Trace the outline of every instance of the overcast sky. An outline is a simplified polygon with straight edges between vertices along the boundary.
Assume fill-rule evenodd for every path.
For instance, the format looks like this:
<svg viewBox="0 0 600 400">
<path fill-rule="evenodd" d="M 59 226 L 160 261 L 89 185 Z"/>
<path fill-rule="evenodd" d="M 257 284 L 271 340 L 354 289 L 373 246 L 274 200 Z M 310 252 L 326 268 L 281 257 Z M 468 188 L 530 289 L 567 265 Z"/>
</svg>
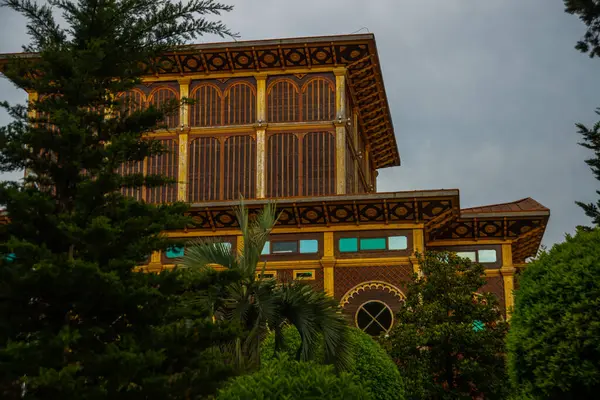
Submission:
<svg viewBox="0 0 600 400">
<path fill-rule="evenodd" d="M 592 154 L 578 145 L 575 122 L 594 123 L 594 109 L 600 105 L 600 80 L 596 74 L 600 67 L 600 59 L 590 59 L 572 48 L 585 29 L 576 17 L 564 13 L 562 0 L 252 0 L 221 0 L 237 7 L 222 19 L 245 40 L 370 32 L 375 34 L 403 166 L 381 170 L 378 183 L 379 192 L 428 189 L 460 189 L 462 207 L 500 203 L 531 197 L 551 209 L 551 218 L 544 242 L 549 245 L 562 240 L 576 225 L 590 223 L 573 201 L 593 201 L 598 185 L 583 160 Z M 23 20 L 12 12 L 0 7 L 0 53 L 19 51 L 28 40 Z M 23 101 L 26 96 L 7 81 L 0 79 L 0 100 Z M 0 112 L 0 126 L 8 122 L 8 116 Z M 213 36 L 202 41 L 216 41 Z"/>
</svg>

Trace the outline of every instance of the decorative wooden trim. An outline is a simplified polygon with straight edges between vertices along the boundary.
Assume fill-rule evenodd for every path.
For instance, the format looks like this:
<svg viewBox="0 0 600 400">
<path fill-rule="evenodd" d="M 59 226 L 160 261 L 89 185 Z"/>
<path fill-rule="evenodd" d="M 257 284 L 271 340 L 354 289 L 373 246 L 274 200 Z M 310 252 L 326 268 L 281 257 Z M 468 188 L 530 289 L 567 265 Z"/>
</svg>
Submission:
<svg viewBox="0 0 600 400">
<path fill-rule="evenodd" d="M 256 120 L 259 124 L 266 122 L 266 87 L 267 75 L 263 73 L 261 74 L 255 74 L 257 94 L 256 99 L 256 111 L 257 113 Z"/>
<path fill-rule="evenodd" d="M 413 248 L 414 254 L 420 254 L 422 257 L 425 251 L 424 233 L 422 229 L 413 229 Z M 416 259 L 413 264 L 413 272 L 421 277 L 421 272 L 420 265 Z"/>
<path fill-rule="evenodd" d="M 345 293 L 340 302 L 340 307 L 345 307 L 351 300 L 355 295 L 363 291 L 371 289 L 377 289 L 388 290 L 397 297 L 401 300 L 405 299 L 404 293 L 397 287 L 389 283 L 381 281 L 368 281 L 355 286 Z"/>
<path fill-rule="evenodd" d="M 182 102 L 180 110 L 180 125 L 182 129 L 189 127 L 189 106 L 186 101 L 182 100 L 189 98 L 189 90 L 191 79 L 187 78 L 183 78 L 178 80 L 179 84 L 179 97 Z"/>
<path fill-rule="evenodd" d="M 382 230 L 401 229 L 423 229 L 423 224 L 397 224 L 391 223 L 389 224 L 379 224 L 349 225 L 339 226 L 339 225 L 311 227 L 307 226 L 299 228 L 297 226 L 289 227 L 274 227 L 271 234 L 302 233 L 326 232 L 347 231 Z M 235 236 L 240 235 L 240 231 L 236 229 L 220 230 L 217 236 L 213 231 L 199 230 L 173 231 L 164 232 L 167 237 L 187 237 L 191 238 L 195 237 L 218 236 Z"/>
<path fill-rule="evenodd" d="M 506 309 L 507 319 L 510 319 L 512 311 L 514 304 L 514 275 L 516 270 L 513 265 L 512 248 L 511 244 L 502 244 L 502 267 L 500 271 L 503 277 L 504 284 L 505 298 L 505 303 Z"/>
</svg>

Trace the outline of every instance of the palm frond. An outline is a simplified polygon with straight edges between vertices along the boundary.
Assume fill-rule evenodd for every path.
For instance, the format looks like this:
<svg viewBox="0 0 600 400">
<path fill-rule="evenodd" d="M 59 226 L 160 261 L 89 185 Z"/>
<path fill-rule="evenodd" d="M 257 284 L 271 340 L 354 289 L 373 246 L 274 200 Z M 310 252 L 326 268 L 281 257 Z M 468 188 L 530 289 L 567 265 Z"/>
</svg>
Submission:
<svg viewBox="0 0 600 400">
<path fill-rule="evenodd" d="M 348 326 L 340 311 L 338 303 L 326 294 L 312 290 L 310 286 L 297 282 L 281 285 L 279 289 L 280 309 L 281 317 L 287 320 L 296 327 L 301 337 L 301 346 L 299 351 L 301 360 L 310 360 L 313 356 L 313 351 L 322 336 L 324 346 L 325 362 L 335 364 L 338 369 L 343 370 L 348 369 L 350 362 L 350 350 L 347 336 L 348 332 Z"/>
<path fill-rule="evenodd" d="M 209 268 L 209 264 L 216 264 L 231 269 L 238 268 L 238 262 L 229 245 L 225 243 L 220 243 L 213 240 L 203 240 L 191 241 L 191 245 L 187 246 L 184 256 L 178 260 L 181 267 L 186 268 L 193 268 L 200 269 Z"/>
</svg>

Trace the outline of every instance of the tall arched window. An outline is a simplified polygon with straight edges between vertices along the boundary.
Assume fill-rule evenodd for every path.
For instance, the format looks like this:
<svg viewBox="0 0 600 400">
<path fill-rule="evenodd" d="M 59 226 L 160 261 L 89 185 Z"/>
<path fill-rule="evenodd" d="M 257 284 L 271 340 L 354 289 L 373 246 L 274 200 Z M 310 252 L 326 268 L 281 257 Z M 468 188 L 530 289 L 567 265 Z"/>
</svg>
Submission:
<svg viewBox="0 0 600 400">
<path fill-rule="evenodd" d="M 188 193 L 188 201 L 195 202 L 217 200 L 220 198 L 221 183 L 221 145 L 219 139 L 212 137 L 199 137 L 192 140 L 189 145 L 188 176 L 189 180 Z"/>
<path fill-rule="evenodd" d="M 267 90 L 267 113 L 269 122 L 294 122 L 301 120 L 301 107 L 300 92 L 298 87 L 292 80 L 284 78 L 280 78 L 273 81 L 269 86 Z"/>
<path fill-rule="evenodd" d="M 245 82 L 237 82 L 226 89 L 224 96 L 224 102 L 225 124 L 230 125 L 234 125 L 251 124 L 255 122 L 256 112 L 256 95 L 254 87 Z"/>
<path fill-rule="evenodd" d="M 161 87 L 154 90 L 150 95 L 147 102 L 157 108 L 164 107 L 167 103 L 172 102 L 178 101 L 179 97 L 176 91 L 170 88 L 165 87 Z M 179 108 L 166 116 L 163 122 L 158 125 L 165 125 L 169 128 L 177 128 L 179 125 Z"/>
<path fill-rule="evenodd" d="M 223 125 L 223 117 L 222 92 L 217 86 L 208 83 L 204 83 L 195 87 L 190 94 L 190 98 L 194 100 L 194 104 L 189 106 L 190 120 L 190 127 L 206 127 Z"/>
<path fill-rule="evenodd" d="M 176 180 L 178 176 L 178 146 L 176 140 L 170 139 L 164 139 L 159 141 L 169 152 L 147 158 L 147 174 L 152 175 L 154 174 L 164 176 Z M 147 188 L 146 195 L 146 201 L 149 203 L 157 203 L 173 202 L 177 200 L 177 183 L 172 183 L 152 188 Z"/>
<path fill-rule="evenodd" d="M 335 84 L 329 79 L 321 77 L 316 77 L 309 80 L 302 88 L 302 93 L 303 121 L 322 121 L 326 120 L 330 121 L 335 119 L 336 106 L 335 101 Z"/>
<path fill-rule="evenodd" d="M 313 196 L 335 194 L 335 136 L 330 132 L 312 132 L 305 135 L 303 139 L 303 164 L 302 168 L 303 174 L 303 188 L 302 195 L 307 196 Z"/>
<path fill-rule="evenodd" d="M 267 197 L 279 197 L 298 196 L 300 175 L 299 166 L 299 141 L 296 134 L 286 133 L 284 134 L 276 134 L 269 137 L 268 144 L 267 177 Z"/>
<path fill-rule="evenodd" d="M 248 135 L 238 135 L 227 138 L 224 144 L 224 172 L 223 170 L 224 199 L 229 200 L 235 200 L 240 198 L 240 195 L 246 198 L 256 198 L 256 142 L 252 136 Z"/>
</svg>

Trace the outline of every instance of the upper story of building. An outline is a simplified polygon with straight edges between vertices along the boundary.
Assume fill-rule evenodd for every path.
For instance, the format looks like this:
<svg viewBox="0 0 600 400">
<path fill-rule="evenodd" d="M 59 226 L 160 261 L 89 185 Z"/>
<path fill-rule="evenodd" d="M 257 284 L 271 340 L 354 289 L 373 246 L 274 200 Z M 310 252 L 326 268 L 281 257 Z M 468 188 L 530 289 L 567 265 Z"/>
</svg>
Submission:
<svg viewBox="0 0 600 400">
<path fill-rule="evenodd" d="M 159 106 L 166 101 L 192 99 L 191 105 L 183 101 L 179 113 L 165 118 L 166 129 L 158 129 L 148 135 L 160 140 L 170 149 L 170 153 L 121 167 L 121 173 L 161 173 L 177 180 L 177 184 L 162 188 L 130 190 L 126 194 L 154 203 L 182 200 L 192 203 L 247 198 L 287 198 L 376 192 L 377 169 L 400 165 L 400 161 L 380 67 L 374 36 L 367 34 L 206 44 L 186 46 L 164 55 L 154 63 L 149 63 L 141 86 L 119 96 L 129 96 L 140 108 L 151 104 Z"/>
</svg>

